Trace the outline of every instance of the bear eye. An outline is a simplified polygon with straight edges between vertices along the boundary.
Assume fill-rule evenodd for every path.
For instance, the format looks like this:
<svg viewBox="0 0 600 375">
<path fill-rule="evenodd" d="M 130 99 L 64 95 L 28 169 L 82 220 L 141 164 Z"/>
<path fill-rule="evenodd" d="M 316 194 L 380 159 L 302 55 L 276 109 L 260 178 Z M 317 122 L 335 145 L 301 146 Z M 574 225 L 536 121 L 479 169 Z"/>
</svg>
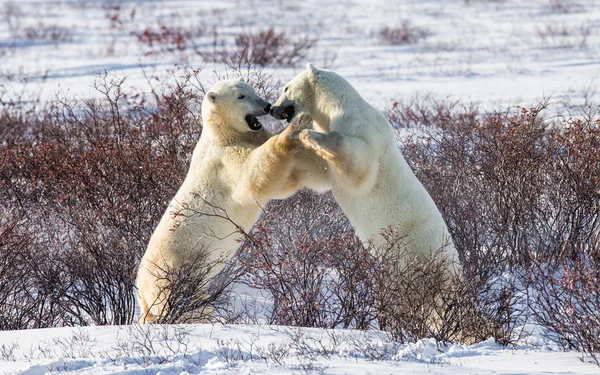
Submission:
<svg viewBox="0 0 600 375">
<path fill-rule="evenodd" d="M 285 87 L 284 89 L 284 93 L 288 91 L 288 87 Z"/>
<path fill-rule="evenodd" d="M 241 95 L 237 98 L 240 99 L 244 99 L 245 97 L 245 95 Z"/>
</svg>

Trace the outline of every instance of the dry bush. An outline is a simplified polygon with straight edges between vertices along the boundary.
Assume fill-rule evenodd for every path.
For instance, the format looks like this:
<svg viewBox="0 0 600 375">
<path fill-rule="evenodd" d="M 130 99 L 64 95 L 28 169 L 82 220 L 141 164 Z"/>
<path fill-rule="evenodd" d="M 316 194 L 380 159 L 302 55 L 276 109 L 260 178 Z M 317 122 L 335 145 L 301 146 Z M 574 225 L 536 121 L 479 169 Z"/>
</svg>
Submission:
<svg viewBox="0 0 600 375">
<path fill-rule="evenodd" d="M 549 330 L 545 338 L 557 343 L 564 349 L 574 349 L 589 354 L 596 364 L 600 366 L 600 291 L 598 287 L 600 280 L 600 255 L 598 251 L 600 247 L 600 239 L 597 234 L 589 243 L 593 246 L 594 253 L 589 253 L 589 248 L 582 249 L 578 258 L 549 256 L 538 259 L 530 274 L 531 292 L 531 307 L 537 323 Z"/>
<path fill-rule="evenodd" d="M 157 29 L 148 27 L 142 32 L 135 34 L 139 43 L 145 45 L 149 48 L 148 54 L 153 53 L 166 51 L 168 52 L 183 51 L 189 48 L 193 34 L 193 30 L 186 29 L 179 27 L 173 27 L 165 25 L 160 25 Z"/>
<path fill-rule="evenodd" d="M 591 116 L 562 122 L 545 120 L 540 116 L 546 105 L 511 112 L 476 115 L 466 108 L 447 116 L 445 109 L 453 105 L 441 104 L 429 112 L 415 109 L 407 117 L 417 125 L 429 125 L 439 122 L 441 129 L 432 128 L 406 141 L 404 153 L 409 162 L 442 211 L 461 257 L 466 281 L 470 279 L 475 291 L 471 298 L 475 300 L 478 311 L 499 341 L 507 343 L 519 338 L 515 328 L 531 320 L 531 315 L 542 310 L 542 305 L 527 309 L 530 288 L 534 291 L 546 284 L 531 283 L 530 272 L 555 265 L 557 259 L 577 259 L 583 255 L 598 252 L 597 234 L 600 229 L 598 214 L 600 210 L 600 166 L 597 146 L 600 142 L 599 122 Z M 600 307 L 591 302 L 597 312 Z M 542 322 L 550 331 L 554 328 Z M 559 303 L 560 309 L 567 308 Z"/>
<path fill-rule="evenodd" d="M 593 29 L 591 25 L 587 23 L 584 23 L 579 25 L 571 27 L 566 25 L 562 25 L 548 24 L 541 28 L 537 28 L 537 34 L 544 45 L 549 48 L 572 49 L 577 48 L 582 49 L 586 49 L 588 39 L 592 33 Z"/>
<path fill-rule="evenodd" d="M 510 266 L 523 264 L 528 258 L 528 249 L 546 240 L 537 230 L 538 221 L 536 215 L 546 192 L 554 194 L 546 180 L 549 165 L 554 149 L 546 143 L 549 128 L 539 117 L 542 108 L 535 108 L 530 111 L 523 109 L 520 113 L 510 114 L 497 113 L 486 117 L 473 118 L 471 113 L 447 118 L 442 130 L 433 129 L 422 136 L 407 140 L 404 153 L 409 162 L 442 211 L 467 272 L 482 275 L 499 264 Z M 532 235 L 524 236 L 522 231 L 530 231 Z"/>
<path fill-rule="evenodd" d="M 52 326 L 98 324 L 129 324 L 134 319 L 136 268 L 154 228 L 186 174 L 190 157 L 202 130 L 199 108 L 205 89 L 198 70 L 186 69 L 165 80 L 147 77 L 152 88 L 149 94 L 125 89 L 124 79 L 108 74 L 101 75 L 95 83 L 97 97 L 92 99 L 74 99 L 60 96 L 47 107 L 30 109 L 9 103 L 0 107 L 0 198 L 8 220 L 0 222 L 0 264 L 6 264 L 0 279 L 0 301 L 6 301 L 0 313 L 3 327 L 15 329 Z M 211 283 L 207 302 L 200 299 L 208 295 L 197 292 L 206 284 L 201 259 L 197 259 L 187 268 L 169 270 L 163 277 L 170 278 L 173 291 L 164 321 L 185 322 L 194 308 L 202 304 L 217 305 L 224 299 L 223 291 L 231 279 L 221 278 L 224 284 Z M 233 69 L 228 74 L 243 75 L 263 93 L 274 92 L 269 76 L 248 67 L 245 71 Z"/>
<path fill-rule="evenodd" d="M 72 42 L 74 38 L 72 29 L 55 24 L 45 24 L 42 20 L 38 20 L 36 24 L 32 25 L 23 24 L 22 18 L 26 16 L 20 6 L 11 1 L 4 3 L 2 11 L 2 17 L 7 26 L 10 37 L 17 40 L 24 40 L 30 42 L 49 42 L 55 45 L 67 42 Z"/>
<path fill-rule="evenodd" d="M 424 96 L 418 95 L 403 101 L 394 101 L 390 108 L 386 108 L 383 112 L 385 116 L 395 128 L 434 127 L 443 129 L 456 122 L 462 122 L 467 124 L 471 124 L 475 122 L 479 114 L 477 108 L 471 104 L 466 105 L 457 100 L 452 102 L 448 101 L 439 101 L 433 95 L 429 94 Z"/>
<path fill-rule="evenodd" d="M 243 263 L 247 268 L 247 280 L 251 286 L 265 289 L 272 295 L 274 304 L 271 319 L 271 323 L 311 327 L 351 327 L 363 329 L 370 327 L 374 319 L 373 273 L 375 269 L 374 259 L 349 228 L 347 220 L 333 199 L 331 195 L 319 195 L 306 191 L 302 191 L 285 201 L 271 203 L 251 235 L 251 239 L 243 250 Z"/>
<path fill-rule="evenodd" d="M 272 27 L 265 30 L 261 30 L 254 34 L 240 34 L 235 38 L 235 43 L 238 48 L 238 54 L 245 57 L 248 61 L 261 66 L 273 65 L 278 66 L 293 66 L 302 60 L 306 58 L 306 53 L 316 44 L 317 40 L 306 36 L 301 36 L 294 40 L 287 38 L 285 32 L 277 33 Z"/>
<path fill-rule="evenodd" d="M 227 296 L 225 292 L 241 271 L 233 264 L 226 268 L 216 277 L 212 277 L 214 267 L 221 268 L 229 260 L 223 258 L 209 261 L 207 252 L 199 249 L 195 254 L 191 254 L 182 261 L 180 266 L 175 267 L 167 265 L 159 268 L 153 276 L 156 277 L 156 284 L 160 286 L 156 301 L 150 304 L 150 309 L 155 304 L 162 307 L 152 323 L 161 324 L 174 324 L 207 322 L 214 317 L 212 313 L 215 308 L 223 306 L 226 302 Z"/>
<path fill-rule="evenodd" d="M 22 123 L 2 117 L 12 128 L 2 130 L 7 137 L 0 150 L 2 187 L 0 194 L 8 209 L 21 214 L 20 227 L 27 229 L 33 238 L 24 264 L 34 282 L 25 289 L 37 299 L 31 304 L 45 320 L 35 324 L 42 326 L 97 324 L 126 324 L 133 320 L 135 302 L 134 285 L 136 267 L 156 223 L 184 176 L 189 156 L 202 129 L 198 117 L 190 108 L 201 94 L 176 86 L 157 94 L 156 109 L 150 110 L 147 99 L 124 90 L 123 80 L 106 75 L 100 78 L 96 87 L 102 98 L 82 101 L 58 99 L 40 120 Z M 19 328 L 29 328 L 24 322 Z"/>
<path fill-rule="evenodd" d="M 178 325 L 162 325 L 158 326 L 142 325 L 133 324 L 128 326 L 125 337 L 118 337 L 113 347 L 110 360 L 113 362 L 122 362 L 126 359 L 143 366 L 147 366 L 149 362 L 162 363 L 171 363 L 178 358 L 183 357 L 195 364 L 194 356 L 190 349 L 190 330 L 184 326 Z"/>
<path fill-rule="evenodd" d="M 377 304 L 377 314 L 380 327 L 390 332 L 395 341 L 403 342 L 414 341 L 424 338 L 433 337 L 439 340 L 447 341 L 452 337 L 456 336 L 457 332 L 450 332 L 444 312 L 449 306 L 449 300 L 453 298 L 454 289 L 457 283 L 452 274 L 447 272 L 448 264 L 441 259 L 441 252 L 437 252 L 431 256 L 415 257 L 408 253 L 404 245 L 405 237 L 388 231 L 385 235 L 388 244 L 376 250 L 378 262 L 380 267 L 375 274 L 376 286 L 375 292 Z"/>
<path fill-rule="evenodd" d="M 430 254 L 417 257 L 406 252 L 404 245 L 405 237 L 391 231 L 385 231 L 386 245 L 375 250 L 379 266 L 375 276 L 375 293 L 377 304 L 377 316 L 380 328 L 389 332 L 394 340 L 400 342 L 413 342 L 421 339 L 432 338 L 442 342 L 474 343 L 493 337 L 504 346 L 514 341 L 513 332 L 518 325 L 520 316 L 513 316 L 518 299 L 517 294 L 520 290 L 514 279 L 487 280 L 484 285 L 479 277 L 462 276 L 451 271 L 456 267 L 443 257 L 444 247 Z"/>
<path fill-rule="evenodd" d="M 20 6 L 11 1 L 7 1 L 9 2 L 4 2 L 2 12 L 2 17 L 8 28 L 9 32 L 11 36 L 16 36 L 21 28 L 21 19 L 24 15 L 23 11 Z"/>
<path fill-rule="evenodd" d="M 379 30 L 379 36 L 385 44 L 396 45 L 414 44 L 424 39 L 429 35 L 428 31 L 422 28 L 412 25 L 408 22 L 403 22 L 400 27 L 395 27 L 385 26 Z"/>
<path fill-rule="evenodd" d="M 109 22 L 109 28 L 117 30 L 123 30 L 127 24 L 129 24 L 134 21 L 137 12 L 135 7 L 132 7 L 131 10 L 126 9 L 119 3 L 108 6 L 105 12 L 105 17 Z"/>
<path fill-rule="evenodd" d="M 552 0 L 548 0 L 548 5 L 550 9 L 553 13 L 565 14 L 584 11 L 583 5 L 580 2 L 576 1 Z"/>
<path fill-rule="evenodd" d="M 555 167 L 559 173 L 551 182 L 561 193 L 560 199 L 552 208 L 548 232 L 553 234 L 554 242 L 549 252 L 532 252 L 533 264 L 528 275 L 531 285 L 530 289 L 532 310 L 537 323 L 551 331 L 548 337 L 561 345 L 566 349 L 576 349 L 589 354 L 599 366 L 600 340 L 599 326 L 600 294 L 598 290 L 600 255 L 600 157 L 596 149 L 600 143 L 600 121 L 589 117 L 565 121 L 563 130 L 557 133 L 552 141 L 560 144 Z"/>
<path fill-rule="evenodd" d="M 34 246 L 34 237 L 23 214 L 19 214 L 13 210 L 8 210 L 2 207 L 0 213 L 0 253 L 2 257 L 0 261 L 0 330 L 9 330 L 23 328 L 38 328 L 46 318 L 43 314 L 38 315 L 38 308 L 41 302 L 36 292 L 35 280 L 31 277 L 27 266 L 31 251 Z"/>
<path fill-rule="evenodd" d="M 41 22 L 38 25 L 25 27 L 22 31 L 21 39 L 22 38 L 28 41 L 37 42 L 50 42 L 55 45 L 66 42 L 70 42 L 73 41 L 73 33 L 71 29 L 55 25 L 47 25 Z"/>
<path fill-rule="evenodd" d="M 308 53 L 314 46 L 318 39 L 307 36 L 288 37 L 285 32 L 276 32 L 273 27 L 252 33 L 248 33 L 238 34 L 235 38 L 235 49 L 230 49 L 224 41 L 220 39 L 216 28 L 213 33 L 213 49 L 209 52 L 197 50 L 197 53 L 201 55 L 206 61 L 215 62 L 224 62 L 231 65 L 242 65 L 278 67 L 287 67 L 294 66 L 306 59 Z"/>
</svg>

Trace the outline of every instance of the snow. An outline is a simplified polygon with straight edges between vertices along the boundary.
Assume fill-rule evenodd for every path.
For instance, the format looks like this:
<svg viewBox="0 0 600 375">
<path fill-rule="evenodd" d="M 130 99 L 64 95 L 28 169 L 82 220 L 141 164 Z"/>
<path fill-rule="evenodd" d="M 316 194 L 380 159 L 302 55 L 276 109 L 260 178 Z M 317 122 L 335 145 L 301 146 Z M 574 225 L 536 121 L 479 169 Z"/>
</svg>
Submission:
<svg viewBox="0 0 600 375">
<path fill-rule="evenodd" d="M 460 374 L 598 374 L 598 366 L 580 361 L 580 355 L 573 352 L 559 352 L 544 348 L 525 347 L 505 348 L 490 340 L 470 346 L 437 344 L 432 338 L 410 344 L 392 343 L 384 333 L 252 325 L 204 325 L 179 326 L 128 326 L 67 328 L 56 328 L 25 331 L 8 331 L 0 334 L 0 347 L 5 354 L 8 348 L 14 348 L 11 360 L 0 360 L 0 374 L 23 374 L 34 375 L 51 373 L 72 374 L 117 374 L 124 375 L 147 374 L 282 374 L 305 373 L 309 370 L 325 374 L 395 374 L 399 373 Z"/>
<path fill-rule="evenodd" d="M 105 70 L 127 78 L 127 86 L 149 91 L 148 76 L 166 76 L 179 66 L 203 67 L 201 78 L 211 83 L 226 72 L 222 64 L 208 63 L 190 47 L 183 51 L 157 52 L 137 42 L 135 33 L 162 24 L 193 30 L 198 51 L 210 51 L 213 26 L 230 46 L 236 33 L 254 31 L 270 26 L 285 31 L 288 37 L 307 36 L 319 39 L 307 57 L 318 67 L 329 67 L 346 77 L 367 100 L 384 110 L 396 99 L 431 93 L 439 97 L 478 103 L 489 110 L 516 105 L 528 106 L 550 95 L 555 103 L 568 102 L 566 109 L 573 112 L 599 99 L 597 85 L 600 74 L 600 0 L 564 1 L 567 12 L 553 10 L 549 0 L 371 0 L 309 0 L 129 1 L 67 0 L 53 1 L 0 1 L 0 101 L 24 94 L 24 100 L 49 100 L 58 92 L 84 97 L 94 96 L 93 82 Z M 440 346 L 430 339 L 404 345 L 393 343 L 384 333 L 337 330 L 303 329 L 262 325 L 192 325 L 188 326 L 139 326 L 63 328 L 0 332 L 0 374 L 201 374 L 289 374 L 293 373 L 360 374 L 428 373 L 433 374 L 599 374 L 600 369 L 578 353 L 559 351 L 538 334 L 515 348 L 504 348 L 491 341 L 470 345 Z M 399 26 L 405 21 L 426 31 L 428 36 L 416 44 L 393 46 L 383 43 L 377 34 L 382 26 Z M 38 28 L 57 26 L 66 36 L 64 41 L 30 40 L 22 35 L 27 27 Z M 265 69 L 281 82 L 286 82 L 303 68 L 302 64 L 294 68 Z M 108 16 L 117 12 L 122 23 L 111 28 Z M 547 30 L 567 30 L 566 35 L 552 33 Z M 269 300 L 262 297 L 260 305 L 269 307 Z"/>
<path fill-rule="evenodd" d="M 204 67 L 206 81 L 215 82 L 213 71 L 223 71 L 222 64 L 206 63 L 191 47 L 181 51 L 159 53 L 138 42 L 135 33 L 164 24 L 193 31 L 196 50 L 208 51 L 212 42 L 211 30 L 214 26 L 220 36 L 230 47 L 237 33 L 254 31 L 269 26 L 285 31 L 288 37 L 309 36 L 319 40 L 307 57 L 318 67 L 330 67 L 346 77 L 368 100 L 381 107 L 388 106 L 391 99 L 425 93 L 482 104 L 494 108 L 499 106 L 530 105 L 549 95 L 557 102 L 569 100 L 572 106 L 588 104 L 584 94 L 598 98 L 595 89 L 599 77 L 600 21 L 600 3 L 594 0 L 565 2 L 569 12 L 553 11 L 549 0 L 466 1 L 462 0 L 391 1 L 383 0 L 310 0 L 299 2 L 278 0 L 252 1 L 247 4 L 238 0 L 204 1 L 189 0 L 169 1 L 8 1 L 4 0 L 4 17 L 13 21 L 0 24 L 0 56 L 4 54 L 0 75 L 23 74 L 37 93 L 50 98 L 59 90 L 89 96 L 94 76 L 104 70 L 115 71 L 127 77 L 129 86 L 148 87 L 143 70 L 159 75 L 176 66 Z M 399 26 L 405 21 L 424 30 L 429 36 L 416 44 L 393 46 L 384 44 L 377 33 L 384 26 Z M 72 42 L 29 41 L 8 25 L 17 23 L 23 28 L 55 25 L 68 29 Z M 275 77 L 285 83 L 304 67 L 281 68 L 275 72 Z M 111 28 L 108 15 L 119 14 L 122 25 Z M 119 11 L 112 10 L 120 3 Z"/>
</svg>

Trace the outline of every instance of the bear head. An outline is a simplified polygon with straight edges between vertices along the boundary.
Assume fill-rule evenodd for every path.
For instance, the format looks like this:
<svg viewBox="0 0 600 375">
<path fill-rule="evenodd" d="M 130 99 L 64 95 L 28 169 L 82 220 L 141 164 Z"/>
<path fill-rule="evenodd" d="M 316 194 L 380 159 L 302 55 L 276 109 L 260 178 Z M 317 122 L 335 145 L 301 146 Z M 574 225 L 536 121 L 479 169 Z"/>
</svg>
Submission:
<svg viewBox="0 0 600 375">
<path fill-rule="evenodd" d="M 225 124 L 232 130 L 242 133 L 258 131 L 262 129 L 262 124 L 258 121 L 257 117 L 268 114 L 271 108 L 271 104 L 267 101 L 258 96 L 253 87 L 247 84 L 241 78 L 236 80 L 227 80 L 216 83 L 206 94 L 202 104 L 202 115 L 205 126 L 215 125 L 221 127 Z"/>
<path fill-rule="evenodd" d="M 278 99 L 272 108 L 270 114 L 277 119 L 285 119 L 289 124 L 297 114 L 304 112 L 313 114 L 314 105 L 314 85 L 316 77 L 320 70 L 314 67 L 312 64 L 308 63 L 305 71 L 299 74 L 287 84 L 285 85 L 283 94 Z"/>
</svg>

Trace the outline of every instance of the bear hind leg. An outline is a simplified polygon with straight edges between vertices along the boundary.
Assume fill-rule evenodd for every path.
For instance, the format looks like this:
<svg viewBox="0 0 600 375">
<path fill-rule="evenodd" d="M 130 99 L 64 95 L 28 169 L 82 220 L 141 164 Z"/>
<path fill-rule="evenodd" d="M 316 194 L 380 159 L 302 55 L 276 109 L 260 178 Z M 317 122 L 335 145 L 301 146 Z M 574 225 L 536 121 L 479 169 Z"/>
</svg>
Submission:
<svg viewBox="0 0 600 375">
<path fill-rule="evenodd" d="M 146 301 L 141 295 L 138 299 L 139 309 L 140 307 L 140 313 L 138 321 L 139 324 L 146 324 L 151 323 L 155 319 L 154 318 Z"/>
</svg>

